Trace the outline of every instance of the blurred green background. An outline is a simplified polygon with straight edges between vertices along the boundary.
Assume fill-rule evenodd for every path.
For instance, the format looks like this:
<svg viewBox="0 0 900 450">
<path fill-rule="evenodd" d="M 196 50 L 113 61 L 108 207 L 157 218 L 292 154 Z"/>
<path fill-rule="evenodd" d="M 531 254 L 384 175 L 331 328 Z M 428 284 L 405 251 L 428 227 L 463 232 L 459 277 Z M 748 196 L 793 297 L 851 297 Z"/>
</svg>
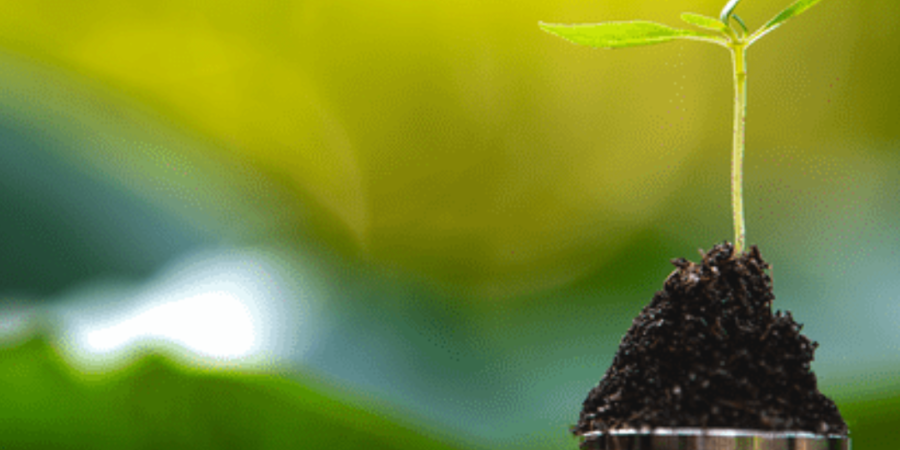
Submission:
<svg viewBox="0 0 900 450">
<path fill-rule="evenodd" d="M 539 31 L 537 21 L 568 23 L 644 19 L 679 27 L 681 11 L 717 16 L 722 0 L 508 2 L 360 0 L 222 2 L 182 0 L 73 2 L 0 1 L 0 434 L 0 448 L 196 448 L 575 449 L 578 443 L 567 434 L 589 389 L 599 381 L 628 326 L 673 268 L 668 261 L 731 238 L 729 183 L 732 92 L 729 54 L 720 48 L 691 41 L 609 52 L 575 46 Z M 900 418 L 900 126 L 899 3 L 826 0 L 756 43 L 748 52 L 749 86 L 745 187 L 748 239 L 773 266 L 777 309 L 789 309 L 819 347 L 814 365 L 823 392 L 835 400 L 849 424 L 856 449 L 889 449 Z M 786 0 L 745 0 L 737 12 L 754 29 L 788 5 Z"/>
</svg>

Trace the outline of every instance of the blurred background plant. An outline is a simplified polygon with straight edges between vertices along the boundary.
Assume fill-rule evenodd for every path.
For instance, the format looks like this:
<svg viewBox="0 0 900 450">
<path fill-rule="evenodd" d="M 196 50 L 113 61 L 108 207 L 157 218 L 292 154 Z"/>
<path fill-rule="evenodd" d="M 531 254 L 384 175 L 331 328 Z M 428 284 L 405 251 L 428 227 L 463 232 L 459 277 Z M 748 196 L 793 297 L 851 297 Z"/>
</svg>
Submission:
<svg viewBox="0 0 900 450">
<path fill-rule="evenodd" d="M 307 1 L 210 2 L 202 1 L 64 2 L 1 2 L 0 34 L 0 440 L 5 448 L 344 448 L 576 448 L 567 432 L 588 390 L 600 379 L 631 320 L 661 286 L 673 259 L 730 238 L 729 169 L 731 90 L 727 52 L 690 42 L 608 53 L 569 45 L 539 31 L 537 21 L 584 22 L 642 18 L 676 26 L 682 10 L 716 15 L 721 0 L 518 2 L 514 8 L 501 2 Z M 890 449 L 891 426 L 900 420 L 900 255 L 900 155 L 897 27 L 900 3 L 825 1 L 785 33 L 775 33 L 752 48 L 745 177 L 748 244 L 757 244 L 774 268 L 776 308 L 792 310 L 807 335 L 821 343 L 814 366 L 822 390 L 838 402 L 859 448 Z M 782 0 L 755 0 L 742 5 L 741 17 L 753 29 L 787 4 Z"/>
</svg>

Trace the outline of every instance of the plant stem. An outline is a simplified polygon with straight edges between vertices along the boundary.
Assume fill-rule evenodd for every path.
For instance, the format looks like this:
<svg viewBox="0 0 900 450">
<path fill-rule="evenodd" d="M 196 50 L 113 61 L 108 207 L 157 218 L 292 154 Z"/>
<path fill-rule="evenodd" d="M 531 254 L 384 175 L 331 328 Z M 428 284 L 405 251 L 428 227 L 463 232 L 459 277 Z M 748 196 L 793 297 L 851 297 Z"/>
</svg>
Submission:
<svg viewBox="0 0 900 450">
<path fill-rule="evenodd" d="M 740 255 L 745 245 L 745 228 L 742 189 L 743 179 L 743 156 L 745 140 L 746 94 L 747 82 L 746 59 L 746 44 L 741 42 L 730 45 L 734 67 L 734 81 L 735 89 L 732 170 L 731 178 L 732 200 L 735 240 L 734 255 Z"/>
</svg>

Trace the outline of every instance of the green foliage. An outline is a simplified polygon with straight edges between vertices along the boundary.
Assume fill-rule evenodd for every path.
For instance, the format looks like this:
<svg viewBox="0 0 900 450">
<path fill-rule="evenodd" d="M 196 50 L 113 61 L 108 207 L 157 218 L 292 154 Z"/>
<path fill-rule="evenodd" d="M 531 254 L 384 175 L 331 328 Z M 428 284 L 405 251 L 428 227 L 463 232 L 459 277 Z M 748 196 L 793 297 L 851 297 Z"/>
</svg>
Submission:
<svg viewBox="0 0 900 450">
<path fill-rule="evenodd" d="M 857 448 L 869 450 L 888 450 L 896 448 L 896 427 L 900 422 L 900 393 L 895 386 L 892 390 L 860 398 L 856 398 L 851 402 L 843 402 L 838 405 L 841 413 L 848 425 L 853 448 Z"/>
<path fill-rule="evenodd" d="M 724 44 L 724 40 L 710 35 L 688 30 L 675 29 L 658 23 L 646 21 L 629 21 L 625 22 L 610 22 L 595 24 L 585 24 L 573 25 L 542 23 L 538 25 L 545 31 L 574 43 L 597 48 L 613 49 L 655 44 L 667 42 L 677 39 L 687 39 L 711 41 L 720 41 Z"/>
<path fill-rule="evenodd" d="M 126 369 L 98 377 L 87 377 L 68 366 L 46 339 L 35 338 L 16 347 L 0 350 L 0 447 L 7 449 L 204 449 L 296 449 L 355 448 L 401 450 L 452 450 L 458 448 L 427 436 L 413 422 L 405 423 L 375 411 L 370 401 L 366 402 L 368 411 L 355 406 L 337 391 L 311 379 L 289 380 L 278 376 L 209 372 L 185 369 L 160 354 L 148 354 Z"/>
<path fill-rule="evenodd" d="M 741 45 L 748 46 L 787 20 L 802 13 L 821 0 L 798 0 L 782 11 L 748 38 L 744 39 L 736 37 L 727 23 L 734 18 L 746 33 L 747 28 L 743 21 L 733 12 L 740 0 L 732 0 L 723 8 L 720 19 L 694 13 L 683 13 L 680 18 L 687 23 L 704 29 L 723 33 L 724 38 L 688 30 L 677 29 L 658 23 L 646 21 L 634 21 L 608 22 L 592 24 L 554 24 L 539 22 L 539 26 L 546 31 L 574 43 L 599 48 L 613 49 L 669 42 L 676 39 L 686 39 L 704 41 L 726 46 Z"/>
<path fill-rule="evenodd" d="M 734 9 L 736 8 L 740 0 L 730 0 L 723 8 L 720 14 L 720 19 L 722 22 L 727 24 L 730 18 L 733 14 Z"/>
<path fill-rule="evenodd" d="M 764 25 L 757 33 L 764 33 L 768 30 L 773 29 L 785 21 L 802 13 L 820 1 L 821 0 L 798 0 L 787 8 L 782 11 L 776 16 Z"/>
<path fill-rule="evenodd" d="M 729 30 L 726 24 L 717 19 L 708 16 L 692 13 L 683 13 L 680 18 L 687 23 L 702 28 L 723 33 L 728 34 Z"/>
<path fill-rule="evenodd" d="M 683 13 L 681 17 L 683 21 L 702 28 L 717 31 L 723 34 L 724 38 L 684 30 L 674 29 L 661 24 L 646 21 L 614 22 L 581 25 L 539 24 L 544 30 L 575 43 L 600 48 L 618 48 L 667 42 L 679 38 L 705 41 L 724 46 L 731 51 L 734 64 L 735 108 L 733 137 L 731 182 L 735 253 L 739 254 L 745 247 L 745 231 L 743 197 L 743 162 L 746 109 L 746 49 L 754 42 L 789 18 L 798 15 L 815 4 L 820 0 L 798 0 L 787 8 L 752 35 L 747 36 L 747 25 L 733 12 L 741 0 L 729 0 L 723 8 L 719 20 L 694 13 Z M 737 34 L 731 27 L 730 22 L 732 18 L 739 24 L 741 30 Z"/>
</svg>

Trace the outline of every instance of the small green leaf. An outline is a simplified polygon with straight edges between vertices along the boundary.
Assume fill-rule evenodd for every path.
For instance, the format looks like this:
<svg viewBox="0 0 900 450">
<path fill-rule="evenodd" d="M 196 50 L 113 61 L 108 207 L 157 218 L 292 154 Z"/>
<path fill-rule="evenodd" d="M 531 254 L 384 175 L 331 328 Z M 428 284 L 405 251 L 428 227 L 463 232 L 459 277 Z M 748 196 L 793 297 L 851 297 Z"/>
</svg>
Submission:
<svg viewBox="0 0 900 450">
<path fill-rule="evenodd" d="M 727 33 L 727 26 L 719 20 L 708 16 L 692 13 L 683 13 L 680 18 L 687 23 L 702 28 L 720 32 Z"/>
<path fill-rule="evenodd" d="M 736 14 L 732 14 L 731 16 L 741 27 L 745 33 L 749 32 L 748 28 L 747 27 L 744 23 L 742 19 Z"/>
<path fill-rule="evenodd" d="M 539 26 L 545 31 L 577 44 L 585 45 L 596 48 L 607 48 L 611 49 L 662 43 L 677 39 L 690 39 L 708 41 L 721 44 L 725 43 L 724 39 L 719 38 L 693 31 L 676 29 L 658 23 L 646 21 L 628 21 L 626 22 L 609 22 L 594 24 L 577 24 L 573 25 L 559 24 L 552 24 L 540 22 Z"/>
<path fill-rule="evenodd" d="M 787 8 L 782 11 L 763 26 L 763 30 L 773 28 L 779 25 L 786 20 L 800 14 L 820 1 L 821 0 L 798 0 Z"/>
<path fill-rule="evenodd" d="M 733 12 L 736 7 L 741 0 L 730 0 L 724 7 L 720 14 L 720 21 L 727 24 L 728 23 Z"/>
</svg>

